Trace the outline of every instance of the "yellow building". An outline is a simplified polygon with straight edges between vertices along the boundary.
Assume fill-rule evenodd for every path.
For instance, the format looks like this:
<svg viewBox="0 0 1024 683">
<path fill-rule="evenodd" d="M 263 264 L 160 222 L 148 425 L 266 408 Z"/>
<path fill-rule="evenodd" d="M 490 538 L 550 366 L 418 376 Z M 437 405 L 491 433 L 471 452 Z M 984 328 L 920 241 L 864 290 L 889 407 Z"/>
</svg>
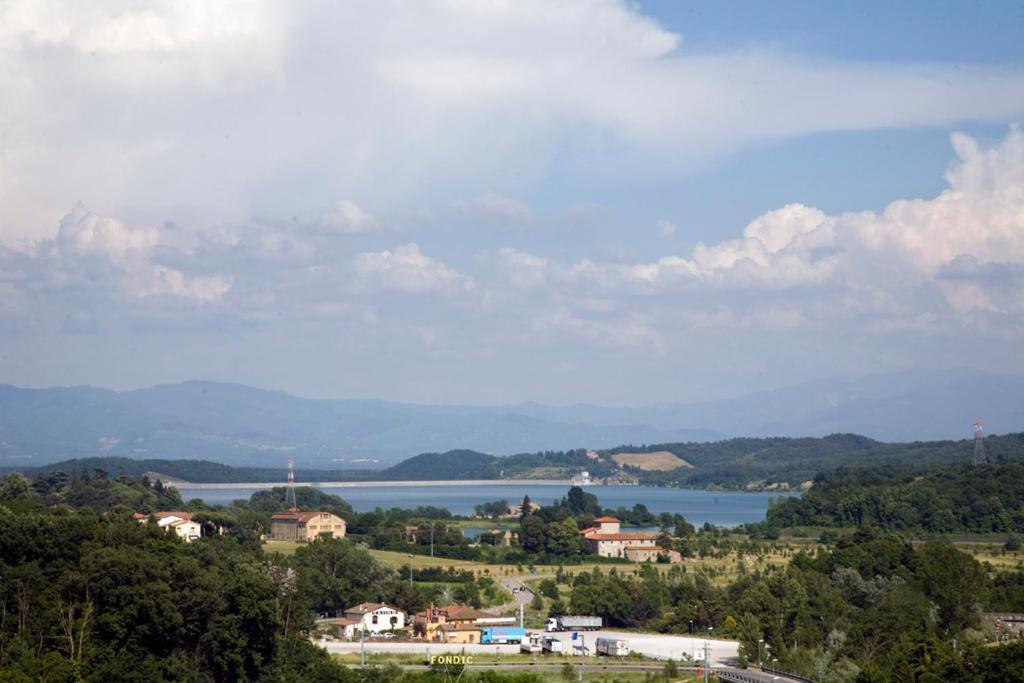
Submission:
<svg viewBox="0 0 1024 683">
<path fill-rule="evenodd" d="M 643 558 L 639 561 L 646 561 L 652 555 L 656 558 L 658 549 L 657 545 L 656 534 L 644 532 L 622 532 L 619 519 L 611 517 L 601 517 L 594 520 L 597 526 L 584 529 L 580 533 L 586 541 L 590 543 L 593 552 L 599 556 L 634 559 L 632 557 Z M 633 556 L 627 555 L 627 549 Z"/>
<path fill-rule="evenodd" d="M 437 630 L 440 642 L 454 644 L 475 644 L 480 642 L 481 635 L 482 631 L 481 627 L 469 624 L 464 625 L 446 624 L 439 627 Z"/>
<path fill-rule="evenodd" d="M 270 538 L 274 540 L 299 541 L 311 541 L 320 536 L 326 536 L 336 538 L 344 538 L 346 534 L 346 524 L 345 520 L 331 513 L 325 512 L 296 512 L 274 513 L 271 518 Z"/>
</svg>

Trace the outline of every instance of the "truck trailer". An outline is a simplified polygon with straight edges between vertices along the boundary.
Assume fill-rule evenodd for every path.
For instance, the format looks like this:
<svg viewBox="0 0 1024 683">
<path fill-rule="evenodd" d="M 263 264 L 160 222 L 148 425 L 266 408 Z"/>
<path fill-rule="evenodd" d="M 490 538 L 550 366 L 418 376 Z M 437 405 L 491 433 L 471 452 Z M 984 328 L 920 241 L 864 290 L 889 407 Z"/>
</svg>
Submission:
<svg viewBox="0 0 1024 683">
<path fill-rule="evenodd" d="M 629 652 L 628 641 L 620 639 L 610 638 L 598 638 L 596 642 L 596 653 L 599 655 L 622 657 L 628 656 Z"/>
<path fill-rule="evenodd" d="M 570 616 L 566 616 L 552 617 L 547 620 L 546 631 L 550 632 L 561 631 L 586 631 L 597 630 L 602 627 L 602 619 L 598 616 Z"/>
<path fill-rule="evenodd" d="M 486 627 L 481 630 L 480 644 L 521 644 L 524 638 L 526 633 L 524 628 L 516 627 Z"/>
</svg>

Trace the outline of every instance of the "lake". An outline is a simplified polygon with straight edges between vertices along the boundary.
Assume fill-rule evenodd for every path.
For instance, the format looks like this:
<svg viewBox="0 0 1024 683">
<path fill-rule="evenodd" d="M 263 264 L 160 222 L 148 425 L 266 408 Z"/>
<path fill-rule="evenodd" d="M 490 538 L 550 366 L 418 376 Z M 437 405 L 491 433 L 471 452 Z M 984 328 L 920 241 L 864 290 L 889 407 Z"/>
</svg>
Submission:
<svg viewBox="0 0 1024 683">
<path fill-rule="evenodd" d="M 320 487 L 324 492 L 340 496 L 361 513 L 377 508 L 413 508 L 419 506 L 445 507 L 456 515 L 472 515 L 475 505 L 505 498 L 511 503 L 517 503 L 526 495 L 538 503 L 549 504 L 567 494 L 568 486 L 561 484 L 495 484 L 468 485 L 364 486 L 356 488 L 344 487 Z M 726 527 L 764 520 L 770 498 L 786 494 L 757 492 L 753 493 L 727 492 L 636 486 L 586 486 L 585 490 L 596 495 L 604 508 L 632 507 L 635 503 L 644 503 L 652 513 L 681 513 L 690 523 L 700 527 L 704 522 Z M 212 488 L 192 489 L 182 486 L 179 491 L 184 499 L 201 498 L 211 504 L 227 504 L 238 498 L 248 499 L 257 488 Z"/>
</svg>

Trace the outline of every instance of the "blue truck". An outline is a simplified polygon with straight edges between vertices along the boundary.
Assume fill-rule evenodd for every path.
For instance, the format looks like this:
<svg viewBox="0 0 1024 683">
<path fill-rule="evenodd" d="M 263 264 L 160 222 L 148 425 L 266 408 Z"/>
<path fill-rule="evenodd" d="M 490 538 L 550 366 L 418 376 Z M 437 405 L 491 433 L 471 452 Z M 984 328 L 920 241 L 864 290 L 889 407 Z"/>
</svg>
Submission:
<svg viewBox="0 0 1024 683">
<path fill-rule="evenodd" d="M 518 627 L 486 627 L 481 630 L 480 644 L 521 644 L 526 635 L 525 629 Z"/>
</svg>

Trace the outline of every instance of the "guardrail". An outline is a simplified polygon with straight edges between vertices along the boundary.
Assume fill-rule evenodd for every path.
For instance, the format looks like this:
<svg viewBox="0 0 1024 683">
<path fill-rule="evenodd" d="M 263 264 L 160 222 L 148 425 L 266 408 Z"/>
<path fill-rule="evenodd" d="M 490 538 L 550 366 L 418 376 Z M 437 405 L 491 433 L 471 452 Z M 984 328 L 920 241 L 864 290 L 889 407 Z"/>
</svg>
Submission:
<svg viewBox="0 0 1024 683">
<path fill-rule="evenodd" d="M 733 683 L 764 683 L 764 679 L 752 677 L 746 674 L 735 671 L 729 671 L 713 669 L 712 670 L 719 679 Z"/>
<path fill-rule="evenodd" d="M 786 678 L 803 683 L 818 683 L 813 679 L 805 677 L 795 674 L 780 670 L 778 670 L 766 667 L 761 667 L 761 671 Z"/>
</svg>

